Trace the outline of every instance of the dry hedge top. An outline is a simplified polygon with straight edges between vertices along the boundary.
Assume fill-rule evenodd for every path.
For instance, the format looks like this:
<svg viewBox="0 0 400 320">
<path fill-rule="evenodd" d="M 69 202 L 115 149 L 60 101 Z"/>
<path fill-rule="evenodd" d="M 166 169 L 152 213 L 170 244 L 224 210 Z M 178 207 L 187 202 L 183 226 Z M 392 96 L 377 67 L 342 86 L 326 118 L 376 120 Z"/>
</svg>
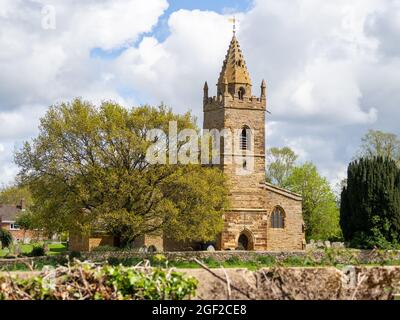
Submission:
<svg viewBox="0 0 400 320">
<path fill-rule="evenodd" d="M 96 266 L 92 263 L 75 261 L 72 265 L 58 267 L 54 269 L 46 269 L 38 276 L 26 279 L 22 279 L 9 275 L 0 277 L 0 300 L 120 300 L 176 300 L 189 299 L 194 296 L 197 285 L 197 280 L 172 270 L 164 270 L 156 268 L 140 267 L 106 266 Z"/>
</svg>

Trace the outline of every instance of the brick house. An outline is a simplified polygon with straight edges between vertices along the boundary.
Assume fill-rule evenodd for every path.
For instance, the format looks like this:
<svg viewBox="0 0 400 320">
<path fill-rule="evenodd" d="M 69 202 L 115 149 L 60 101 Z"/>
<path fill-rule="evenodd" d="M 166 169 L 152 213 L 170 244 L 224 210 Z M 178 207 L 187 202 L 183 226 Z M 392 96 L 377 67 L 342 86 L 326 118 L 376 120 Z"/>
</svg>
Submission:
<svg viewBox="0 0 400 320">
<path fill-rule="evenodd" d="M 30 242 L 31 240 L 35 240 L 40 238 L 40 232 L 33 230 L 25 230 L 21 228 L 16 222 L 19 214 L 25 211 L 25 201 L 23 198 L 18 205 L 14 205 L 0 204 L 0 224 L 2 228 L 8 231 L 12 234 L 14 241 L 19 242 Z"/>
</svg>

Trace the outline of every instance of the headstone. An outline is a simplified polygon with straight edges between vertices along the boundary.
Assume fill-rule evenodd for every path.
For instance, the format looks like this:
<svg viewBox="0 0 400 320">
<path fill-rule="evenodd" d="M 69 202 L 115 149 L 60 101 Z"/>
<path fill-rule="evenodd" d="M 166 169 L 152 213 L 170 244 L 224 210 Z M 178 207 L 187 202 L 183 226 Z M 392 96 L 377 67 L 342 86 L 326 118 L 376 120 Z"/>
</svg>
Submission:
<svg viewBox="0 0 400 320">
<path fill-rule="evenodd" d="M 215 252 L 213 251 L 215 251 L 215 247 L 213 245 L 209 245 L 206 250 L 209 251 Z"/>
<path fill-rule="evenodd" d="M 139 249 L 139 253 L 147 253 L 147 248 L 148 247 L 144 246 Z"/>
</svg>

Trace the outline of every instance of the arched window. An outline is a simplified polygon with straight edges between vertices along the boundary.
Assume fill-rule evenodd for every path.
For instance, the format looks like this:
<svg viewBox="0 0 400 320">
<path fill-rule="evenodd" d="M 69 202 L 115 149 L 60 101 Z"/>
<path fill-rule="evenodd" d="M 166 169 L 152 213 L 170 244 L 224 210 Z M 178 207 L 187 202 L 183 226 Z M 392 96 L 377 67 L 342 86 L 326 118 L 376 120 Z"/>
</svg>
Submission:
<svg viewBox="0 0 400 320">
<path fill-rule="evenodd" d="M 240 149 L 243 150 L 248 150 L 250 149 L 249 134 L 250 129 L 246 126 L 247 127 L 243 127 L 243 128 L 240 135 Z"/>
<path fill-rule="evenodd" d="M 278 228 L 283 229 L 284 227 L 285 221 L 285 215 L 284 210 L 280 207 L 275 207 L 271 215 L 271 227 L 274 228 Z"/>
<path fill-rule="evenodd" d="M 239 99 L 242 100 L 243 100 L 245 93 L 245 89 L 242 87 L 241 87 L 238 92 Z"/>
</svg>

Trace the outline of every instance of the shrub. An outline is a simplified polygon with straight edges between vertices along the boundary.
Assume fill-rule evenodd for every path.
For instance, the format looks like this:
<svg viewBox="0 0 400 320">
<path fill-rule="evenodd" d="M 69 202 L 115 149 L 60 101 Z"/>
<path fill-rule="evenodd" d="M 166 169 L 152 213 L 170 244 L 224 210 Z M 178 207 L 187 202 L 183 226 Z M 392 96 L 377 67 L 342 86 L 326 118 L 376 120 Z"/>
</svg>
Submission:
<svg viewBox="0 0 400 320">
<path fill-rule="evenodd" d="M 351 163 L 348 168 L 347 186 L 343 190 L 341 196 L 341 218 L 340 222 L 342 227 L 345 240 L 350 242 L 352 246 L 364 248 L 371 248 L 376 247 L 384 249 L 396 248 L 400 241 L 400 170 L 394 161 L 384 158 L 379 157 L 375 158 L 362 158 Z"/>
<path fill-rule="evenodd" d="M 74 258 L 81 258 L 81 256 L 82 256 L 80 251 L 71 251 L 69 255 L 69 257 L 72 261 Z"/>
<path fill-rule="evenodd" d="M 173 300 L 180 300 L 191 297 L 195 292 L 198 283 L 196 279 L 171 270 L 129 268 L 120 266 L 116 267 L 108 266 L 96 267 L 92 264 L 78 262 L 70 267 L 58 267 L 54 271 L 46 270 L 36 277 L 27 279 L 12 279 L 6 276 L 0 279 L 0 285 L 2 289 L 0 293 L 0 300 L 18 300 L 22 299 L 39 300 L 53 300 L 57 299 L 68 300 L 86 299 L 91 300 Z M 48 277 L 51 271 L 56 277 Z"/>
<path fill-rule="evenodd" d="M 35 257 L 45 256 L 46 252 L 45 251 L 44 246 L 39 245 L 35 245 L 32 250 L 29 254 L 30 256 Z"/>
<path fill-rule="evenodd" d="M 308 257 L 292 256 L 288 256 L 283 260 L 283 264 L 287 266 L 293 267 L 298 266 L 296 267 L 314 266 L 317 264 Z"/>
<path fill-rule="evenodd" d="M 213 268 L 220 267 L 221 263 L 218 262 L 218 261 L 211 257 L 208 257 L 204 259 L 203 262 L 205 264 L 209 267 Z"/>
<path fill-rule="evenodd" d="M 4 229 L 0 227 L 0 236 L 1 248 L 8 248 L 12 243 L 13 238 L 12 237 L 11 233 L 7 230 Z"/>
<path fill-rule="evenodd" d="M 275 257 L 271 256 L 259 256 L 257 259 L 258 262 L 262 265 L 270 266 L 276 264 L 276 260 Z"/>
</svg>

